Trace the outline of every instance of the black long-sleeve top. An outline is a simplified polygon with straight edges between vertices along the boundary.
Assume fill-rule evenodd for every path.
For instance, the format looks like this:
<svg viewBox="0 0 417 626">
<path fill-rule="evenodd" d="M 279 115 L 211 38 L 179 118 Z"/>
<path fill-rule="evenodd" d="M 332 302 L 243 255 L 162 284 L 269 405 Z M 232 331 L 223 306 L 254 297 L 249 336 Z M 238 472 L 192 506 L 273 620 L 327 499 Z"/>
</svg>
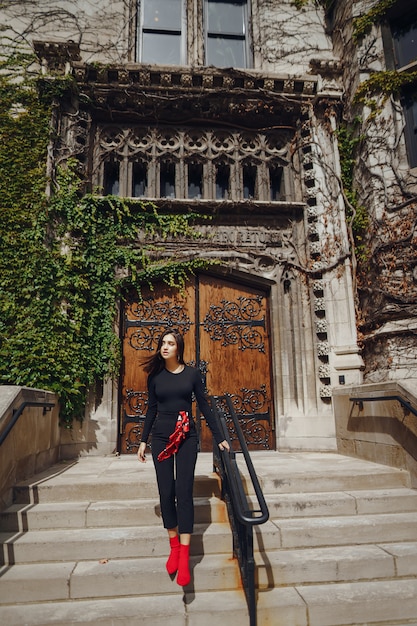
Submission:
<svg viewBox="0 0 417 626">
<path fill-rule="evenodd" d="M 192 414 L 192 397 L 193 391 L 200 410 L 205 418 L 217 444 L 221 443 L 224 439 L 215 416 L 206 398 L 203 382 L 199 370 L 186 365 L 181 373 L 174 374 L 165 369 L 148 379 L 148 406 L 141 441 L 147 442 L 156 417 L 158 413 L 173 413 L 178 415 L 179 411 L 187 411 L 190 417 Z M 175 427 L 176 417 L 173 421 L 173 431 Z"/>
</svg>

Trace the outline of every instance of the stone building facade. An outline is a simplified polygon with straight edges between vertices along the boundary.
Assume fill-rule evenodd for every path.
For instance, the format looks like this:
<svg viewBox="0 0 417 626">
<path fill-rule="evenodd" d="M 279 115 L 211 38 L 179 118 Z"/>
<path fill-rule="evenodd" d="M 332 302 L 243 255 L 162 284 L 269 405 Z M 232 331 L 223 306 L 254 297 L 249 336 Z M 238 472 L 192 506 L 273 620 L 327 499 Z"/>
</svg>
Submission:
<svg viewBox="0 0 417 626">
<path fill-rule="evenodd" d="M 415 113 L 415 104 L 402 108 L 394 98 L 388 98 L 376 116 L 352 102 L 359 83 L 387 62 L 382 41 L 390 34 L 377 23 L 358 43 L 354 42 L 353 17 L 366 13 L 376 3 L 335 0 L 327 11 L 311 1 L 298 8 L 292 0 L 148 0 L 44 1 L 30 5 L 25 2 L 2 3 L 2 23 L 13 33 L 20 33 L 39 56 L 40 70 L 48 77 L 72 75 L 77 87 L 62 97 L 53 119 L 57 137 L 50 149 L 51 168 L 73 156 L 79 161 L 87 190 L 150 200 L 165 211 L 201 211 L 214 216 L 209 226 L 203 226 L 203 240 L 192 242 L 167 241 L 165 253 L 222 260 L 213 284 L 226 279 L 237 288 L 260 289 L 267 299 L 270 391 L 269 400 L 274 415 L 273 449 L 335 449 L 335 437 L 332 392 L 337 385 L 361 385 L 364 375 L 371 380 L 416 376 L 413 304 L 390 299 L 381 288 L 378 298 L 362 284 L 362 315 L 376 323 L 362 323 L 363 360 L 358 342 L 355 276 L 342 182 L 337 130 L 341 120 L 352 121 L 361 112 L 364 137 L 354 174 L 359 197 L 372 216 L 371 259 L 384 257 L 387 233 L 415 250 L 414 171 L 416 145 L 406 137 L 405 126 Z M 100 406 L 91 397 L 91 408 L 74 447 L 95 440 L 94 450 L 109 453 L 119 446 L 123 380 L 107 382 Z M 398 254 L 396 269 L 379 271 L 371 262 L 372 279 L 411 295 L 416 286 L 416 265 L 400 257 L 399 248 L 392 247 Z M 401 232 L 405 215 L 411 220 L 408 232 Z M 243 352 L 250 361 L 250 349 Z"/>
<path fill-rule="evenodd" d="M 407 381 L 412 390 L 415 384 L 416 372 L 416 314 L 417 278 L 416 274 L 417 156 L 416 130 L 417 126 L 417 8 L 414 3 L 400 0 L 389 2 L 336 2 L 331 17 L 335 55 L 349 58 L 344 68 L 342 81 L 346 104 L 343 112 L 346 120 L 356 124 L 356 134 L 360 139 L 354 176 L 359 204 L 365 207 L 369 221 L 365 238 L 368 249 L 366 272 L 361 278 L 360 291 L 360 318 L 358 322 L 363 338 L 364 376 L 366 382 Z M 358 99 L 358 89 L 366 94 Z"/>
</svg>

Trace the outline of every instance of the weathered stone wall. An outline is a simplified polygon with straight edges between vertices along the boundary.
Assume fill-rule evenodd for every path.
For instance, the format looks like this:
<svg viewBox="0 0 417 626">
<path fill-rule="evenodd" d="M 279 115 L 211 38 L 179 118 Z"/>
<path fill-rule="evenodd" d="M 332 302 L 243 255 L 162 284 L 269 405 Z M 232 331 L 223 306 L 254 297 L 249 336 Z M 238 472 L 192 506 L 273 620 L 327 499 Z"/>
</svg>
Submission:
<svg viewBox="0 0 417 626">
<path fill-rule="evenodd" d="M 89 62 L 115 63 L 134 61 L 136 6 L 135 0 L 75 0 L 71 2 L 64 0 L 42 0 L 30 3 L 23 1 L 3 2 L 1 8 L 2 24 L 7 28 L 3 38 L 18 36 L 19 40 L 31 46 L 33 39 L 44 39 L 52 41 L 71 41 L 80 45 L 82 60 Z M 331 38 L 326 34 L 324 11 L 321 7 L 312 3 L 300 10 L 296 8 L 292 0 L 284 0 L 278 3 L 273 0 L 255 0 L 252 4 L 251 13 L 254 59 L 254 68 L 262 71 L 275 72 L 296 76 L 308 73 L 310 58 L 333 59 Z M 187 3 L 196 10 L 202 10 L 199 0 L 191 0 Z"/>
<path fill-rule="evenodd" d="M 9 41 L 32 47 L 33 39 L 42 39 L 50 41 L 71 41 L 80 45 L 84 60 L 102 62 L 126 62 L 132 59 L 129 34 L 133 18 L 132 11 L 134 3 L 129 0 L 75 0 L 70 2 L 65 0 L 40 0 L 35 2 L 15 1 L 2 3 L 0 10 L 3 31 L 1 36 L 3 46 Z"/>
<path fill-rule="evenodd" d="M 386 382 L 384 383 L 367 384 L 359 387 L 339 388 L 334 391 L 334 399 L 336 423 L 337 448 L 340 453 L 403 469 L 410 472 L 412 487 L 417 488 L 417 426 L 416 417 L 409 409 L 394 398 L 400 397 L 416 410 L 417 409 L 414 385 Z M 377 396 L 377 401 L 360 400 Z M 357 398 L 358 402 L 352 402 L 349 398 Z"/>
<path fill-rule="evenodd" d="M 286 73 L 291 77 L 308 73 L 310 69 L 309 65 L 311 58 L 317 58 L 331 60 L 333 56 L 331 38 L 325 34 L 325 21 L 324 10 L 317 3 L 309 3 L 301 10 L 297 8 L 292 0 L 285 0 L 278 2 L 271 0 L 257 0 L 253 8 L 253 27 L 254 37 L 255 67 L 269 72 Z"/>
<path fill-rule="evenodd" d="M 370 94 L 367 101 L 355 101 L 355 95 L 362 84 L 376 73 L 389 69 L 383 44 L 381 25 L 377 23 L 362 37 L 354 41 L 354 19 L 364 14 L 378 3 L 368 1 L 356 2 L 345 0 L 336 4 L 333 27 L 335 52 L 348 61 L 344 63 L 343 82 L 346 103 L 343 114 L 345 122 L 351 125 L 360 141 L 357 147 L 354 180 L 359 206 L 365 207 L 369 222 L 363 237 L 368 248 L 367 257 L 358 267 L 359 306 L 358 324 L 364 349 L 365 380 L 371 382 L 417 378 L 417 364 L 415 358 L 417 343 L 415 330 L 417 323 L 417 284 L 416 259 L 417 171 L 409 168 L 404 133 L 404 116 L 398 94 L 380 93 Z"/>
<path fill-rule="evenodd" d="M 12 503 L 12 488 L 18 481 L 23 480 L 47 468 L 59 459 L 60 434 L 59 419 L 59 408 L 56 396 L 50 392 L 15 386 L 0 386 L 0 435 L 4 434 L 12 420 L 15 412 L 21 408 L 23 403 L 52 403 L 54 406 L 45 411 L 42 405 L 34 406 L 27 404 L 3 442 L 0 448 L 0 510 Z"/>
</svg>

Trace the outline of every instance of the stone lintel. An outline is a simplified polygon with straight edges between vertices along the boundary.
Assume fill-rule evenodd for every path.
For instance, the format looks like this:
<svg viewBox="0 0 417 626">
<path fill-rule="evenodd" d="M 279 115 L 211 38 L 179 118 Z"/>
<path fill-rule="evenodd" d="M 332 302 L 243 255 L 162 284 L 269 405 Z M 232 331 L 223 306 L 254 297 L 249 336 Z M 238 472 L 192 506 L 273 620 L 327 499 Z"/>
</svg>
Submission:
<svg viewBox="0 0 417 626">
<path fill-rule="evenodd" d="M 285 94 L 285 96 L 308 97 L 315 96 L 317 89 L 317 78 L 313 76 L 294 76 L 260 73 L 253 70 L 240 70 L 232 68 L 161 66 L 138 64 L 108 65 L 88 64 L 77 61 L 73 63 L 73 71 L 77 82 L 113 87 L 119 86 L 137 86 L 142 89 L 183 91 L 188 92 L 214 91 L 225 90 L 232 93 L 242 91 L 263 94 Z"/>
</svg>

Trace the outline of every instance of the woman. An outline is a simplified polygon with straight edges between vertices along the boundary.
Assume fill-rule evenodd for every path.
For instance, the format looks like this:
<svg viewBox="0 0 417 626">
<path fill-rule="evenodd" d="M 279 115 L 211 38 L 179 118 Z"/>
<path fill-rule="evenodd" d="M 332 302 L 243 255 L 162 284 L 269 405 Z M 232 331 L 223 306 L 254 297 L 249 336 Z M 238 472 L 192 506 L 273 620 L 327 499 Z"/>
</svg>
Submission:
<svg viewBox="0 0 417 626">
<path fill-rule="evenodd" d="M 138 456 L 139 462 L 146 462 L 145 452 L 148 439 L 152 429 L 152 454 L 155 466 L 163 523 L 168 532 L 170 547 L 170 554 L 165 567 L 170 575 L 177 573 L 177 583 L 182 586 L 188 585 L 191 579 L 189 567 L 189 550 L 194 521 L 193 489 L 195 465 L 197 457 L 198 441 L 195 423 L 192 417 L 192 397 L 193 393 L 218 445 L 221 450 L 229 450 L 229 445 L 222 434 L 212 411 L 207 401 L 200 371 L 184 364 L 184 339 L 178 331 L 172 330 L 164 333 L 159 339 L 156 353 L 145 360 L 145 370 L 148 374 L 148 406 Z"/>
</svg>

